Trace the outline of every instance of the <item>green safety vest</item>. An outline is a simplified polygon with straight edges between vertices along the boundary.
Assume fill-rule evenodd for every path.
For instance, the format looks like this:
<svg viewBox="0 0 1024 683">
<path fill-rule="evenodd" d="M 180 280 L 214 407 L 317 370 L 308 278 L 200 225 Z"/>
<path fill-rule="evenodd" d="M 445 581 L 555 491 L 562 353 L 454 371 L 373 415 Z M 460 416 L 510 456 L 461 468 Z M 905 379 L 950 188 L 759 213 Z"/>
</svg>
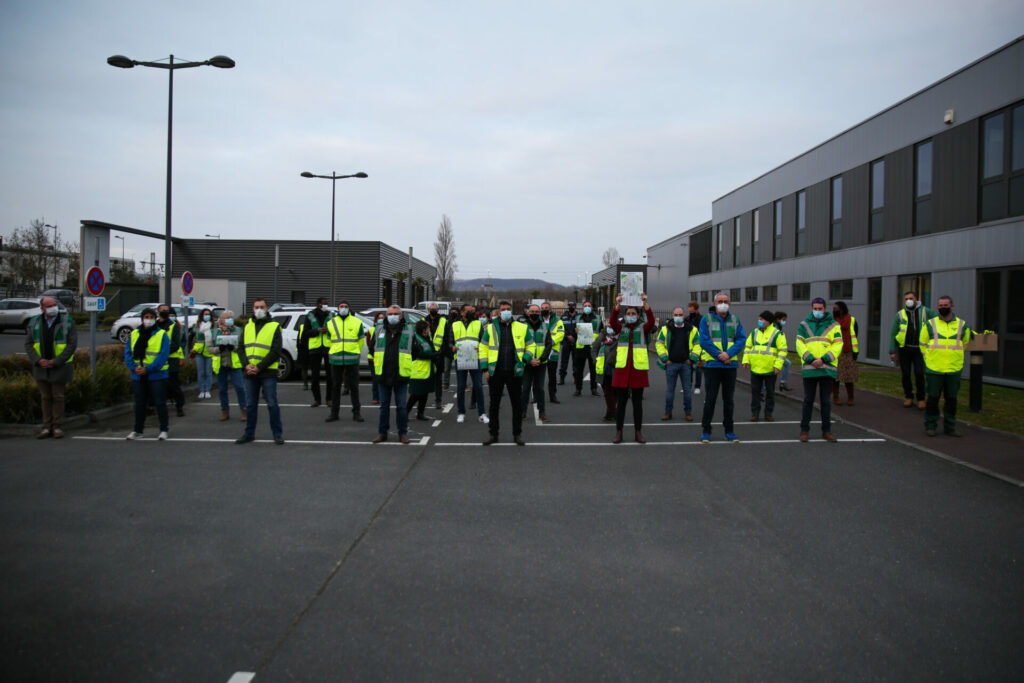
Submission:
<svg viewBox="0 0 1024 683">
<path fill-rule="evenodd" d="M 329 362 L 334 365 L 357 365 L 360 361 L 362 347 L 365 343 L 365 335 L 361 320 L 351 313 L 346 317 L 335 316 L 330 319 L 327 326 L 330 333 Z"/>
<path fill-rule="evenodd" d="M 73 321 L 71 318 L 65 315 L 59 322 L 54 324 L 58 327 L 54 330 L 54 358 L 59 357 L 67 347 L 67 340 Z M 42 359 L 42 326 L 46 324 L 43 315 L 39 315 L 32 319 L 31 325 L 33 344 L 33 348 L 38 356 Z M 73 354 L 67 358 L 66 364 L 72 364 L 74 356 Z"/>
<path fill-rule="evenodd" d="M 633 368 L 637 370 L 645 370 L 649 369 L 648 349 L 643 342 L 642 320 L 631 332 L 624 324 L 619 333 L 617 343 L 615 369 L 626 368 L 629 350 L 630 341 L 632 341 Z"/>
<path fill-rule="evenodd" d="M 493 373 L 498 360 L 500 345 L 499 322 L 492 322 L 487 327 L 480 346 L 480 368 Z M 527 324 L 512 320 L 510 327 L 517 361 L 514 370 L 514 376 L 522 376 L 526 361 L 530 359 L 528 353 L 532 355 L 535 346 L 527 340 Z"/>
<path fill-rule="evenodd" d="M 413 323 L 405 323 L 399 341 L 399 377 L 411 378 L 412 366 L 412 345 L 415 334 Z M 387 338 L 386 325 L 382 323 L 377 325 L 374 332 L 375 337 L 374 358 L 374 374 L 378 376 L 382 374 Z"/>
<path fill-rule="evenodd" d="M 221 368 L 223 355 L 217 342 L 220 337 L 230 334 L 242 337 L 243 330 L 234 325 L 229 333 L 222 333 L 219 326 L 213 330 L 213 342 L 212 346 L 217 350 L 212 359 L 212 370 L 214 375 L 219 374 Z M 230 362 L 229 367 L 232 369 L 241 369 L 244 365 L 240 349 L 240 345 L 236 345 L 234 349 L 230 352 Z"/>
</svg>

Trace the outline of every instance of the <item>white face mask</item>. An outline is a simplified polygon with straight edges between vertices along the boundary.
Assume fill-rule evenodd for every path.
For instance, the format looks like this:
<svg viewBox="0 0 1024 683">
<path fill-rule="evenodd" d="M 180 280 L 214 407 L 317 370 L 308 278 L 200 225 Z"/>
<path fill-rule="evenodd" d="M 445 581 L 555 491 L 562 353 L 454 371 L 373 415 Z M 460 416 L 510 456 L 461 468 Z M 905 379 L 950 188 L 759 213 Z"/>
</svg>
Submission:
<svg viewBox="0 0 1024 683">
<path fill-rule="evenodd" d="M 227 318 L 223 320 L 225 327 L 228 328 L 232 327 L 234 322 L 233 318 Z"/>
<path fill-rule="evenodd" d="M 716 308 L 717 312 L 721 315 L 727 314 L 729 310 L 729 303 L 717 303 Z"/>
<path fill-rule="evenodd" d="M 341 317 L 345 317 L 349 315 L 349 310 L 350 309 L 342 307 L 344 308 L 339 308 L 339 314 Z"/>
<path fill-rule="evenodd" d="M 254 308 L 254 316 L 258 319 L 263 319 L 266 315 L 266 308 Z"/>
<path fill-rule="evenodd" d="M 319 310 L 323 312 L 325 312 L 328 310 L 328 306 L 325 304 L 323 304 L 319 306 Z"/>
<path fill-rule="evenodd" d="M 156 320 L 153 318 L 143 318 L 142 323 L 143 327 L 149 328 L 155 325 Z"/>
<path fill-rule="evenodd" d="M 499 315 L 502 321 L 507 321 L 511 320 L 512 316 L 512 312 L 509 310 L 502 310 Z"/>
<path fill-rule="evenodd" d="M 58 313 L 60 309 L 56 306 L 52 306 L 45 308 L 45 315 L 48 317 L 55 317 Z"/>
<path fill-rule="evenodd" d="M 915 308 L 915 301 L 912 299 L 909 299 L 905 300 L 905 305 L 907 309 L 911 309 Z"/>
</svg>

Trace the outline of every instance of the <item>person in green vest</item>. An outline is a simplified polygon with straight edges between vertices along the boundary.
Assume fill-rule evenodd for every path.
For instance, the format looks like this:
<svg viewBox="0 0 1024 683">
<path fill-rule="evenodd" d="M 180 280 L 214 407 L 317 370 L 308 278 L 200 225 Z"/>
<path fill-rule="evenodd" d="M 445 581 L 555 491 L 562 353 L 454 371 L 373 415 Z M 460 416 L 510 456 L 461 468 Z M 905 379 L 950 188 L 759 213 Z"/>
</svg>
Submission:
<svg viewBox="0 0 1024 683">
<path fill-rule="evenodd" d="M 40 392 L 43 423 L 42 430 L 37 434 L 37 438 L 61 438 L 65 435 L 62 429 L 65 407 L 65 386 L 72 379 L 74 354 L 77 348 L 77 332 L 73 319 L 66 313 L 61 315 L 56 299 L 48 296 L 42 298 L 40 304 L 41 314 L 31 319 L 25 328 L 25 351 L 33 370 L 33 376 Z"/>
<path fill-rule="evenodd" d="M 518 445 L 526 445 L 521 437 L 522 423 L 522 378 L 525 366 L 534 358 L 535 346 L 527 337 L 527 325 L 513 320 L 510 301 L 500 301 L 497 318 L 485 327 L 480 344 L 479 363 L 489 384 L 490 401 L 489 412 L 489 437 L 482 445 L 491 445 L 497 442 L 500 428 L 499 416 L 501 399 L 507 387 L 511 404 L 513 441 Z"/>
<path fill-rule="evenodd" d="M 836 379 L 838 359 L 843 347 L 843 338 L 839 325 L 826 310 L 826 300 L 816 297 L 812 302 L 812 313 L 797 327 L 796 350 L 802 361 L 803 401 L 799 440 L 806 443 L 809 439 L 810 422 L 816 393 L 820 395 L 820 408 L 822 431 L 822 438 L 830 442 L 838 441 L 831 431 L 831 409 L 830 398 L 832 386 Z"/>
<path fill-rule="evenodd" d="M 387 310 L 385 320 L 374 329 L 374 373 L 378 379 L 379 411 L 378 434 L 373 443 L 380 443 L 387 440 L 390 426 L 390 406 L 393 398 L 396 408 L 396 418 L 399 441 L 403 444 L 409 444 L 407 401 L 409 382 L 411 378 L 413 361 L 412 351 L 415 332 L 414 325 L 406 321 L 401 308 L 397 305 L 391 305 Z"/>
<path fill-rule="evenodd" d="M 552 349 L 548 361 L 545 365 L 548 376 L 548 395 L 549 403 L 556 404 L 560 403 L 557 397 L 557 387 L 556 378 L 562 354 L 569 353 L 567 349 L 563 350 L 563 341 L 565 337 L 565 326 L 561 318 L 553 312 L 549 301 L 544 301 L 540 307 L 541 320 L 551 337 Z"/>
<path fill-rule="evenodd" d="M 936 316 L 935 312 L 919 301 L 915 292 L 909 291 L 904 294 L 904 305 L 894 318 L 890 333 L 890 358 L 893 363 L 899 362 L 903 389 L 905 396 L 904 407 L 912 407 L 915 403 L 915 383 L 917 407 L 923 410 L 925 406 L 925 395 L 926 389 L 924 360 L 919 342 L 920 333 L 927 321 Z"/>
<path fill-rule="evenodd" d="M 329 309 L 327 299 L 321 296 L 316 302 L 316 307 L 305 315 L 300 333 L 308 349 L 308 360 L 309 376 L 313 400 L 309 407 L 317 407 L 321 405 L 322 398 L 320 379 L 321 366 L 323 366 L 326 383 L 326 402 L 328 407 L 332 407 L 333 381 L 328 355 L 330 332 L 328 325 L 333 316 Z"/>
<path fill-rule="evenodd" d="M 141 324 L 130 336 L 125 346 L 124 355 L 125 362 L 131 372 L 134 402 L 134 429 L 125 437 L 129 440 L 142 439 L 148 406 L 151 402 L 155 407 L 158 418 L 159 429 L 158 440 L 166 440 L 168 436 L 168 415 L 166 397 L 166 382 L 168 375 L 168 359 L 170 351 L 170 340 L 167 334 L 156 325 L 157 313 L 151 308 L 146 308 L 141 313 Z"/>
<path fill-rule="evenodd" d="M 244 378 L 247 403 L 246 415 L 247 419 L 244 434 L 234 442 L 240 445 L 254 441 L 257 423 L 259 398 L 262 390 L 268 410 L 270 425 L 275 444 L 284 445 L 283 428 L 277 394 L 278 365 L 282 347 L 282 333 L 280 324 L 270 316 L 266 299 L 261 297 L 253 300 L 253 314 L 243 330 L 243 342 L 245 357 Z"/>
<path fill-rule="evenodd" d="M 647 303 L 647 294 L 641 293 L 642 307 L 628 306 L 620 319 L 619 313 L 622 300 L 622 294 L 617 296 L 617 305 L 610 313 L 609 324 L 618 338 L 613 386 L 616 390 L 616 434 L 612 442 L 617 444 L 622 442 L 624 421 L 627 401 L 633 401 L 634 435 L 635 441 L 642 444 L 647 442 L 642 434 L 643 402 L 643 389 L 649 386 L 648 372 L 649 368 L 649 357 L 646 338 L 655 329 L 656 323 L 653 313 Z"/>
<path fill-rule="evenodd" d="M 434 362 L 434 358 L 437 354 L 433 344 L 431 328 L 428 319 L 421 319 L 415 323 L 415 334 L 412 346 L 412 365 L 409 386 L 409 396 L 406 408 L 407 413 L 411 413 L 413 408 L 417 407 L 416 420 L 428 420 L 424 413 L 429 393 L 433 393 L 435 386 L 435 379 L 438 369 Z"/>
<path fill-rule="evenodd" d="M 337 313 L 328 320 L 328 358 L 331 377 L 329 400 L 330 412 L 326 422 L 338 421 L 339 417 L 341 391 L 343 386 L 347 389 L 352 407 L 353 421 L 362 422 L 359 386 L 359 366 L 363 347 L 366 343 L 366 333 L 361 320 L 350 312 L 350 305 L 345 299 L 337 304 Z"/>
<path fill-rule="evenodd" d="M 175 403 L 177 416 L 181 418 L 185 415 L 184 411 L 185 397 L 180 385 L 180 370 L 184 362 L 183 338 L 182 327 L 176 320 L 176 316 L 168 304 L 161 304 L 157 311 L 158 315 L 157 326 L 166 332 L 170 341 L 170 348 L 168 362 L 167 394 Z"/>
<path fill-rule="evenodd" d="M 926 388 L 927 398 L 924 413 L 925 428 L 927 436 L 935 436 L 939 414 L 939 402 L 941 395 L 945 393 L 945 403 L 943 409 L 943 429 L 946 436 L 961 437 L 961 433 L 956 430 L 957 399 L 964 362 L 965 349 L 974 334 L 966 322 L 955 316 L 953 299 L 949 295 L 938 298 L 937 316 L 929 319 L 919 334 L 919 343 L 923 354 L 926 373 Z"/>
<path fill-rule="evenodd" d="M 575 329 L 576 333 L 574 359 L 574 374 L 575 389 L 574 396 L 581 396 L 584 374 L 589 370 L 592 396 L 598 396 L 596 370 L 593 353 L 593 341 L 603 332 L 604 324 L 600 317 L 595 311 L 591 301 L 584 301 L 583 306 L 583 313 L 575 318 Z M 591 330 L 583 330 L 582 327 L 589 327 Z M 583 343 L 587 339 L 589 331 L 589 340 Z"/>
<path fill-rule="evenodd" d="M 544 393 L 544 386 L 547 375 L 547 365 L 552 353 L 553 340 L 548 327 L 542 319 L 540 308 L 537 304 L 532 304 L 527 307 L 525 323 L 527 327 L 528 341 L 536 347 L 535 357 L 524 367 L 522 406 L 522 413 L 527 415 L 531 392 L 542 422 L 550 422 L 545 410 Z"/>
<path fill-rule="evenodd" d="M 616 391 L 613 386 L 617 347 L 617 337 L 614 329 L 610 325 L 605 328 L 604 333 L 595 341 L 596 371 L 600 378 L 606 406 L 602 421 L 606 423 L 615 422 L 617 411 L 617 400 Z"/>
<path fill-rule="evenodd" d="M 748 335 L 743 356 L 742 364 L 748 366 L 751 374 L 751 422 L 759 421 L 762 391 L 764 395 L 765 420 L 770 422 L 774 420 L 773 414 L 775 401 L 775 378 L 781 373 L 788 350 L 786 339 L 780 328 L 774 326 L 774 316 L 771 311 L 765 310 L 760 315 L 757 321 L 757 328 Z"/>
<path fill-rule="evenodd" d="M 229 380 L 234 387 L 240 411 L 240 421 L 247 422 L 246 408 L 247 404 L 242 369 L 245 364 L 243 357 L 243 329 L 235 325 L 234 312 L 228 308 L 220 313 L 213 335 L 212 344 L 216 352 L 213 358 L 213 373 L 217 380 L 221 412 L 220 421 L 229 420 Z"/>
</svg>

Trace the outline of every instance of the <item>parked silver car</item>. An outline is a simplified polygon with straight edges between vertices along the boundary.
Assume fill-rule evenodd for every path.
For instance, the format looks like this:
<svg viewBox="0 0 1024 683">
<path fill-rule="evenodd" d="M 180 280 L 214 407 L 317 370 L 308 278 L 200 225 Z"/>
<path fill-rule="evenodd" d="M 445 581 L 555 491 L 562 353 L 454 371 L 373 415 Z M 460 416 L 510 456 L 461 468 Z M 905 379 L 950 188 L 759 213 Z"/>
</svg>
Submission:
<svg viewBox="0 0 1024 683">
<path fill-rule="evenodd" d="M 134 306 L 122 315 L 112 324 L 110 333 L 111 339 L 116 339 L 123 343 L 127 343 L 131 333 L 141 325 L 141 312 L 147 308 L 157 309 L 161 304 L 157 303 L 142 303 Z M 180 322 L 190 327 L 196 323 L 199 314 L 206 308 L 210 308 L 215 319 L 224 308 L 217 306 L 205 305 L 190 307 L 187 312 L 188 319 L 186 324 L 186 310 L 178 304 L 172 307 Z"/>
<path fill-rule="evenodd" d="M 40 304 L 41 298 L 9 298 L 0 300 L 0 332 L 9 329 L 16 329 L 22 332 L 29 320 L 35 316 L 41 314 Z M 66 312 L 66 308 L 58 301 L 58 308 L 62 313 Z"/>
<path fill-rule="evenodd" d="M 271 317 L 282 326 L 282 353 L 279 362 L 278 376 L 280 380 L 288 379 L 294 374 L 297 368 L 298 352 L 298 331 L 307 313 L 315 307 L 298 307 L 290 306 L 271 311 Z M 367 348 L 364 344 L 361 354 L 360 369 L 362 375 L 369 376 L 369 372 L 367 364 Z M 361 314 L 354 314 L 360 319 L 367 330 L 373 329 L 372 319 Z M 336 308 L 331 308 L 331 313 L 336 312 Z"/>
</svg>

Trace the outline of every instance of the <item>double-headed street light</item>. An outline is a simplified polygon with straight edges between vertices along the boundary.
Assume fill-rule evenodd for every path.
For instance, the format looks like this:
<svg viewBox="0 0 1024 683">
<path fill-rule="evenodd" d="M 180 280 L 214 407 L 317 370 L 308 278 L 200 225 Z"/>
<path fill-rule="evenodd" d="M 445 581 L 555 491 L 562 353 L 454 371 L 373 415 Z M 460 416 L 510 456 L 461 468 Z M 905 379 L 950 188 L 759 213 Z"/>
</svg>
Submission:
<svg viewBox="0 0 1024 683">
<path fill-rule="evenodd" d="M 208 65 L 225 69 L 235 67 L 235 62 L 231 58 L 221 55 L 199 62 L 185 61 L 175 62 L 172 53 L 168 62 L 146 61 L 137 61 L 121 55 L 115 55 L 108 58 L 107 63 L 115 67 L 128 69 L 138 65 L 168 70 L 169 78 L 167 157 L 165 246 L 165 286 L 164 301 L 171 305 L 171 274 L 172 254 L 171 231 L 172 141 L 173 94 L 173 74 L 176 69 L 190 68 Z"/>
<path fill-rule="evenodd" d="M 305 178 L 319 178 L 332 180 L 332 204 L 330 253 L 331 291 L 330 305 L 336 305 L 336 284 L 335 251 L 334 247 L 335 239 L 335 194 L 336 180 L 350 178 L 367 178 L 368 176 L 364 171 L 349 175 L 337 175 L 332 171 L 332 175 L 317 175 L 307 171 L 303 171 L 300 175 Z"/>
</svg>

